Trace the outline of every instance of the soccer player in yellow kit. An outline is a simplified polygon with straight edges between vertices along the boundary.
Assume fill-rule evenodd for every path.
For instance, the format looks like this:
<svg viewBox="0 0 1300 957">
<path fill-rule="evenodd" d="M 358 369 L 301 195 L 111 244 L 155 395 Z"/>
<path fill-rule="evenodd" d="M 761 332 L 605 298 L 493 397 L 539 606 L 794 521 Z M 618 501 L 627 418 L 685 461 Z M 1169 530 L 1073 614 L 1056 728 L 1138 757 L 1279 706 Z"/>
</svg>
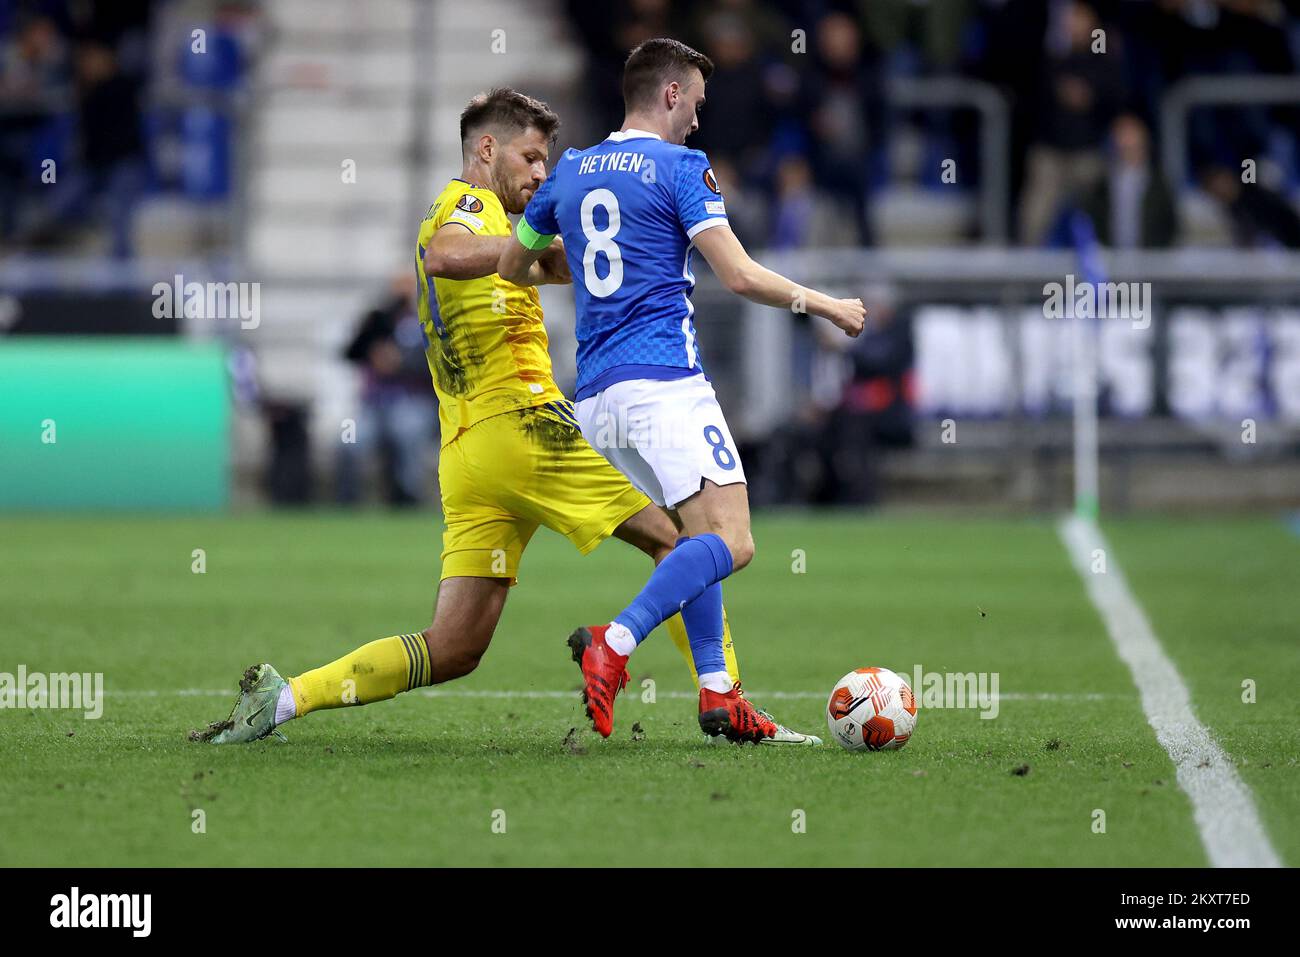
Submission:
<svg viewBox="0 0 1300 957">
<path fill-rule="evenodd" d="M 231 716 L 190 737 L 219 744 L 252 741 L 274 733 L 280 724 L 313 711 L 384 700 L 411 689 L 452 680 L 474 670 L 491 641 L 524 550 L 540 524 L 564 535 L 585 555 L 611 535 L 638 547 L 658 563 L 676 546 L 676 525 L 583 439 L 571 405 L 553 381 L 537 284 L 570 281 L 563 248 L 558 242 L 530 269 L 528 285 L 514 285 L 496 275 L 497 261 L 514 234 L 507 213 L 519 214 L 546 177 L 546 161 L 560 121 L 543 103 L 507 88 L 474 97 L 460 118 L 464 171 L 447 185 L 428 210 L 418 233 L 419 312 L 428 343 L 428 361 L 439 403 L 442 443 L 439 471 L 445 525 L 441 578 L 433 622 L 425 631 L 375 640 L 322 667 L 285 680 L 267 663 L 247 669 Z M 687 629 L 679 614 L 666 622 L 673 640 L 696 676 Z M 819 744 L 821 740 L 777 725 L 764 744 Z M 724 646 L 729 676 L 740 681 L 729 630 L 724 616 Z"/>
</svg>

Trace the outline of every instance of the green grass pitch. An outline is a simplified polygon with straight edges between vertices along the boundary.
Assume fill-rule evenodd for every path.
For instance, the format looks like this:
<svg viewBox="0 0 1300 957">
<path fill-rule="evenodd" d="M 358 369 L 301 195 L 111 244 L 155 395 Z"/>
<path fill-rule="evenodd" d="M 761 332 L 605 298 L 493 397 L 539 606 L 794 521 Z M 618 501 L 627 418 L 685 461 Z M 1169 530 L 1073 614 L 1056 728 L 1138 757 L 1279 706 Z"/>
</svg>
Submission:
<svg viewBox="0 0 1300 957">
<path fill-rule="evenodd" d="M 427 625 L 437 576 L 441 529 L 434 514 L 249 514 L 220 518 L 0 517 L 0 670 L 103 672 L 107 695 L 100 720 L 60 710 L 0 709 L 0 865 L 879 865 L 1205 865 L 1189 803 L 1142 712 L 1138 693 L 1069 563 L 1051 521 L 777 514 L 756 519 L 757 560 L 725 588 L 747 693 L 789 725 L 825 735 L 824 701 L 840 674 L 864 665 L 943 672 L 998 672 L 1003 701 L 992 721 L 973 709 L 921 709 L 915 737 L 901 752 L 848 754 L 829 742 L 818 750 L 709 745 L 698 732 L 689 674 L 663 631 L 651 636 L 633 659 L 631 693 L 619 699 L 614 737 L 602 742 L 585 726 L 564 638 L 574 626 L 610 618 L 644 582 L 650 563 L 623 543 L 608 542 L 586 560 L 545 530 L 533 540 L 490 653 L 470 678 L 367 707 L 316 714 L 285 726 L 289 741 L 222 748 L 187 743 L 186 730 L 226 715 L 242 668 L 265 659 L 289 675 L 331 659 L 369 640 Z M 1191 691 L 1194 707 L 1251 788 L 1269 836 L 1286 864 L 1300 865 L 1300 540 L 1275 519 L 1109 521 L 1104 527 L 1135 594 Z M 1257 702 L 1242 703 L 1243 680 L 1256 681 Z M 191 573 L 193 550 L 204 549 L 206 573 Z M 655 702 L 641 700 L 644 679 L 654 679 Z M 194 809 L 205 812 L 206 832 L 193 833 Z M 1106 833 L 1093 832 L 1094 810 L 1105 811 Z"/>
</svg>

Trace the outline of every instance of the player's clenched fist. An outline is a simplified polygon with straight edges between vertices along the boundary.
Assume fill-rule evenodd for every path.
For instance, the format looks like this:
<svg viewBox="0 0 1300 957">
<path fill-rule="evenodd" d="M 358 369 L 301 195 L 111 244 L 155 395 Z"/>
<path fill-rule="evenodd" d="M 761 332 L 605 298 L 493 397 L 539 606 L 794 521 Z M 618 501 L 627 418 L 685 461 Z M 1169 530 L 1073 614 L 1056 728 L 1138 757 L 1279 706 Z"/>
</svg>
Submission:
<svg viewBox="0 0 1300 957">
<path fill-rule="evenodd" d="M 558 236 L 538 261 L 546 282 L 553 284 L 566 284 L 572 281 L 564 246 L 562 241 Z"/>
<path fill-rule="evenodd" d="M 856 338 L 863 330 L 865 318 L 865 306 L 860 298 L 835 300 L 835 308 L 827 313 L 826 317 L 849 336 Z"/>
</svg>

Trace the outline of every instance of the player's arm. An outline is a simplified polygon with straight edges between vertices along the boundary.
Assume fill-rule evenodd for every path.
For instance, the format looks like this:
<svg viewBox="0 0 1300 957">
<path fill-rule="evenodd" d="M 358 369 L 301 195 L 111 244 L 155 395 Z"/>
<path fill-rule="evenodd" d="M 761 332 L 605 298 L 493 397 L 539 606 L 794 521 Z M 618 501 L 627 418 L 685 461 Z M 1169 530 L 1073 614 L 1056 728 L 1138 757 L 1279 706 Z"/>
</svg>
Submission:
<svg viewBox="0 0 1300 957">
<path fill-rule="evenodd" d="M 497 271 L 505 280 L 520 285 L 527 285 L 527 276 L 540 262 L 544 267 L 550 256 L 555 256 L 558 249 L 559 260 L 564 260 L 563 265 L 555 263 L 553 268 L 562 268 L 565 283 L 571 281 L 561 242 L 558 237 L 560 230 L 555 213 L 554 190 L 559 164 L 531 198 L 517 224 L 514 237 L 508 238 L 497 265 Z"/>
<path fill-rule="evenodd" d="M 432 277 L 456 280 L 470 280 L 498 273 L 497 265 L 505 248 L 514 241 L 512 237 L 478 235 L 458 222 L 448 222 L 435 232 L 425 252 L 424 265 L 426 274 Z M 543 250 L 539 261 L 531 263 L 519 281 L 503 276 L 519 285 L 535 285 L 569 281 L 562 245 L 557 252 Z"/>
<path fill-rule="evenodd" d="M 531 203 L 520 219 L 513 238 L 505 239 L 506 245 L 497 264 L 497 271 L 502 278 L 518 285 L 534 284 L 529 277 L 539 269 L 549 277 L 548 282 L 567 283 L 572 281 L 562 240 L 557 234 L 542 234 L 532 227 L 528 220 L 528 212 L 534 208 Z"/>
<path fill-rule="evenodd" d="M 517 231 L 515 236 L 503 238 L 503 247 L 495 269 L 502 278 L 517 285 L 528 285 L 527 277 L 539 266 L 539 261 L 549 251 L 547 246 L 535 248 L 524 245 L 524 240 L 520 238 Z"/>
<path fill-rule="evenodd" d="M 700 231 L 694 236 L 694 243 L 722 283 L 732 292 L 759 304 L 793 309 L 826 318 L 852 337 L 858 336 L 863 329 L 865 310 L 861 299 L 837 299 L 815 290 L 801 286 L 754 261 L 745 250 L 729 226 L 720 224 Z"/>
</svg>

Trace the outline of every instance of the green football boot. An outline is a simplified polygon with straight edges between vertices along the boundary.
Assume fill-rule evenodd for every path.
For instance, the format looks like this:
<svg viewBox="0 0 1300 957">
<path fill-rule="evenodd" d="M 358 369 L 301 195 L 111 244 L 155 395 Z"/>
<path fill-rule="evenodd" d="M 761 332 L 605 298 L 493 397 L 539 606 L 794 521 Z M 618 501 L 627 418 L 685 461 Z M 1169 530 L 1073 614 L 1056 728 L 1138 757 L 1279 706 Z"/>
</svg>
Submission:
<svg viewBox="0 0 1300 957">
<path fill-rule="evenodd" d="M 264 663 L 248 668 L 239 682 L 240 693 L 229 716 L 225 721 L 210 723 L 205 731 L 193 730 L 188 734 L 191 741 L 215 744 L 248 743 L 273 735 L 285 741 L 285 736 L 275 727 L 275 714 L 280 692 L 289 683 L 269 664 Z"/>
<path fill-rule="evenodd" d="M 780 745 L 819 746 L 823 743 L 821 738 L 814 735 L 801 733 L 788 728 L 776 720 L 771 714 L 760 708 L 756 708 L 757 713 L 772 722 L 776 727 L 776 733 L 770 737 L 764 737 L 759 743 L 765 745 Z"/>
</svg>

